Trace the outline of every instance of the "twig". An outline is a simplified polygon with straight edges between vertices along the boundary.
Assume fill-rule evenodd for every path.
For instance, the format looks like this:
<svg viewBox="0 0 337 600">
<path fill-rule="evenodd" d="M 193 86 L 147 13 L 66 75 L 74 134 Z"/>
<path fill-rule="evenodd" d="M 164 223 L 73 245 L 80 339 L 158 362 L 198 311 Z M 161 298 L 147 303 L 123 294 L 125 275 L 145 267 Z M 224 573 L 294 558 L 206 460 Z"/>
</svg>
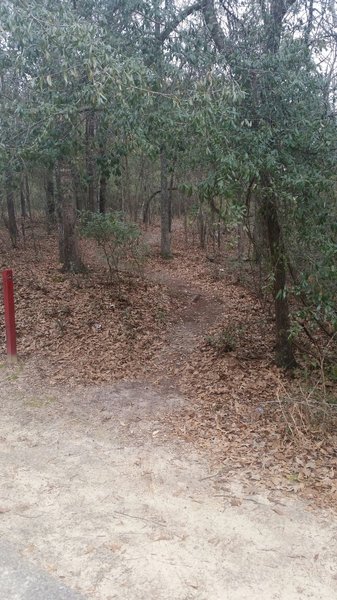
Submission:
<svg viewBox="0 0 337 600">
<path fill-rule="evenodd" d="M 221 474 L 220 470 L 219 472 L 215 473 L 205 477 L 201 478 L 200 481 L 203 481 L 216 477 L 216 476 Z"/>
<path fill-rule="evenodd" d="M 44 514 L 32 515 L 27 515 L 20 513 L 14 513 L 17 515 L 21 517 L 32 519 L 45 517 L 44 516 Z"/>
<path fill-rule="evenodd" d="M 164 522 L 160 522 L 150 519 L 133 515 L 128 514 L 120 511 L 114 511 L 114 514 L 123 516 L 134 519 L 139 520 L 140 520 L 151 523 L 161 526 L 166 526 L 168 525 Z"/>
</svg>

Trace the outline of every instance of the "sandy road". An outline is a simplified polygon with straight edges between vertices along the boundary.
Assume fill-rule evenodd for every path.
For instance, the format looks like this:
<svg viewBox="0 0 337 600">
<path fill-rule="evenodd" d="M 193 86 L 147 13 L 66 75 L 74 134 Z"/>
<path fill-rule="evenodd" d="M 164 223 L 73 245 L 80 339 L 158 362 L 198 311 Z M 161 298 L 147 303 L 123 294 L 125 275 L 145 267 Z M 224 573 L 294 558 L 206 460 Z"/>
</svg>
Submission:
<svg viewBox="0 0 337 600">
<path fill-rule="evenodd" d="M 4 371 L 0 391 L 0 534 L 2 543 L 9 543 L 25 559 L 53 578 L 90 599 L 118 600 L 274 600 L 332 600 L 337 597 L 337 519 L 322 512 L 308 512 L 300 502 L 286 498 L 271 501 L 268 494 L 246 493 L 238 482 L 218 481 L 211 468 L 210 457 L 199 455 L 187 444 L 173 440 L 165 426 L 165 415 L 174 412 L 182 401 L 176 397 L 160 397 L 157 392 L 144 386 L 128 384 L 62 391 L 30 387 L 23 370 L 14 376 Z M 23 589 L 15 600 L 28 598 Z"/>
</svg>

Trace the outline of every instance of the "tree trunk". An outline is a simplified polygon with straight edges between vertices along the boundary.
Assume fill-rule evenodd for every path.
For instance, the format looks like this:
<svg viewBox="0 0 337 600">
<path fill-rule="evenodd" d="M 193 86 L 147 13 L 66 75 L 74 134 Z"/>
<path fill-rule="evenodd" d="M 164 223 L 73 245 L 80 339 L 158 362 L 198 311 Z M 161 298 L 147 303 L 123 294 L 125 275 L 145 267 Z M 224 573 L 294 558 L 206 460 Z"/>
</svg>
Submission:
<svg viewBox="0 0 337 600">
<path fill-rule="evenodd" d="M 48 169 L 46 173 L 45 182 L 46 206 L 46 210 L 47 230 L 49 234 L 54 226 L 56 221 L 55 208 L 55 196 L 53 174 L 53 169 Z"/>
<path fill-rule="evenodd" d="M 17 244 L 18 234 L 18 230 L 16 221 L 14 201 L 14 195 L 13 180 L 12 173 L 8 170 L 6 174 L 5 180 L 6 194 L 7 207 L 8 219 L 8 229 L 11 241 L 13 248 L 16 248 Z"/>
<path fill-rule="evenodd" d="M 261 265 L 263 256 L 264 242 L 266 236 L 265 233 L 265 225 L 262 213 L 258 203 L 257 199 L 254 194 L 252 198 L 253 209 L 252 224 L 253 231 L 252 232 L 253 256 L 253 260 L 257 265 Z"/>
<path fill-rule="evenodd" d="M 59 188 L 58 193 L 61 211 L 61 218 L 59 224 L 59 252 L 60 260 L 63 272 L 80 272 L 85 270 L 80 256 L 76 231 L 76 212 L 74 202 L 74 197 L 72 191 L 72 181 L 71 170 L 63 164 L 59 166 L 58 182 Z"/>
<path fill-rule="evenodd" d="M 296 362 L 290 337 L 290 316 L 286 285 L 286 259 L 280 224 L 277 209 L 277 200 L 274 195 L 269 175 L 262 174 L 262 183 L 267 185 L 265 213 L 268 238 L 274 281 L 274 287 L 273 292 L 275 309 L 276 331 L 276 361 L 279 366 L 286 368 L 292 368 L 296 366 Z M 284 16 L 289 8 L 296 0 L 272 0 L 270 3 L 270 12 L 265 23 L 265 40 L 266 52 L 274 57 L 279 51 Z M 269 89 L 273 90 L 273 84 L 272 82 Z"/>
<path fill-rule="evenodd" d="M 244 223 L 240 222 L 237 227 L 237 259 L 240 266 L 242 262 L 244 257 L 244 231 L 243 224 Z"/>
<path fill-rule="evenodd" d="M 290 320 L 286 284 L 286 265 L 285 250 L 282 238 L 280 225 L 275 202 L 272 198 L 268 197 L 264 208 L 267 231 L 273 276 L 274 280 L 273 285 L 273 294 L 275 309 L 276 333 L 276 361 L 277 365 L 283 368 L 294 368 L 296 365 L 292 344 L 289 336 L 290 330 Z"/>
<path fill-rule="evenodd" d="M 172 170 L 170 181 L 169 192 L 169 196 L 168 200 L 169 204 L 169 230 L 170 234 L 172 233 L 172 229 L 173 209 L 173 201 L 174 177 L 174 173 Z"/>
<path fill-rule="evenodd" d="M 99 211 L 102 215 L 106 212 L 107 206 L 107 187 L 110 174 L 109 162 L 107 156 L 107 150 L 106 148 L 107 140 L 101 138 L 99 145 L 100 159 L 99 185 L 98 204 Z M 102 137 L 102 131 L 101 134 Z"/>
<path fill-rule="evenodd" d="M 181 203 L 181 208 L 183 216 L 184 230 L 185 244 L 187 248 L 188 246 L 188 224 L 187 209 L 185 199 L 184 199 L 182 205 Z"/>
<path fill-rule="evenodd" d="M 168 165 L 165 150 L 161 149 L 160 157 L 161 177 L 161 193 L 160 197 L 161 203 L 161 254 L 163 258 L 169 258 L 172 256 L 171 251 L 170 216 L 170 204 L 169 200 L 168 177 Z"/>
<path fill-rule="evenodd" d="M 133 212 L 131 202 L 131 193 L 129 164 L 128 157 L 126 153 L 124 160 L 123 178 L 124 182 L 123 188 L 124 192 L 124 205 L 123 212 L 128 213 L 131 217 Z"/>
<path fill-rule="evenodd" d="M 24 185 L 24 181 L 25 180 L 21 179 L 20 186 L 20 197 L 21 215 L 22 219 L 25 219 L 27 215 L 26 206 L 26 201 Z"/>
<path fill-rule="evenodd" d="M 170 223 L 171 219 L 170 212 L 170 203 L 168 177 L 168 163 L 166 154 L 166 150 L 162 141 L 160 148 L 160 168 L 161 182 L 160 203 L 161 225 L 161 256 L 164 258 L 171 258 L 171 242 Z M 155 24 L 156 54 L 156 67 L 158 82 L 162 92 L 164 80 L 163 75 L 163 43 L 165 38 L 162 38 L 161 29 L 161 13 L 160 8 L 161 2 L 156 0 L 154 4 L 155 14 Z M 161 97 L 157 96 L 157 110 L 160 110 L 161 101 Z"/>
<path fill-rule="evenodd" d="M 107 197 L 107 178 L 105 174 L 101 173 L 100 179 L 99 198 L 99 212 L 101 213 L 105 213 L 106 211 Z"/>
<path fill-rule="evenodd" d="M 26 201 L 24 185 L 24 180 L 21 176 L 20 187 L 20 196 L 21 218 L 21 229 L 22 237 L 24 245 L 25 245 L 25 221 L 27 216 L 26 205 Z"/>
<path fill-rule="evenodd" d="M 87 204 L 88 210 L 93 212 L 96 210 L 95 193 L 95 181 L 93 150 L 94 138 L 95 130 L 94 115 L 90 110 L 86 117 L 86 164 L 88 187 L 88 193 Z"/>
<path fill-rule="evenodd" d="M 71 166 L 71 170 L 73 190 L 75 202 L 76 210 L 81 211 L 83 210 L 83 193 L 79 171 L 76 164 L 72 164 Z"/>
<path fill-rule="evenodd" d="M 25 191 L 26 205 L 28 210 L 29 218 L 32 219 L 31 200 L 30 193 L 30 189 L 28 176 L 26 173 L 25 178 Z"/>
<path fill-rule="evenodd" d="M 200 248 L 205 249 L 206 245 L 206 241 L 207 227 L 205 219 L 205 216 L 202 207 L 200 204 L 198 216 L 199 232 Z"/>
</svg>

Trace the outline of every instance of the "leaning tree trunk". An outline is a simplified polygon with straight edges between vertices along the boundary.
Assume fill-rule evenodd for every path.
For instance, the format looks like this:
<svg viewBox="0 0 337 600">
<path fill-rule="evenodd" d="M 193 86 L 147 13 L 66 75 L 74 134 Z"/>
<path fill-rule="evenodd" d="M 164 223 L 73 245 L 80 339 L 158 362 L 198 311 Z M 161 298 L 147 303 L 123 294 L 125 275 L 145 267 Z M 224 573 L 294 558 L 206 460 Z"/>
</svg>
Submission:
<svg viewBox="0 0 337 600">
<path fill-rule="evenodd" d="M 160 197 L 161 203 L 161 254 L 163 258 L 169 258 L 172 256 L 171 251 L 171 240 L 170 225 L 171 219 L 170 202 L 168 182 L 168 165 L 165 150 L 161 149 L 160 157 L 161 175 L 161 192 Z"/>
<path fill-rule="evenodd" d="M 71 169 L 63 164 L 58 166 L 58 195 L 60 206 L 59 239 L 59 252 L 60 260 L 63 272 L 80 272 L 85 270 L 80 256 L 77 236 L 76 233 L 76 211 L 73 194 Z"/>
<path fill-rule="evenodd" d="M 268 196 L 264 209 L 265 218 L 266 224 L 273 277 L 273 294 L 275 310 L 276 334 L 276 363 L 283 368 L 292 368 L 296 366 L 296 362 L 290 337 L 290 320 L 286 284 L 286 258 L 284 245 L 275 200 Z"/>
<path fill-rule="evenodd" d="M 17 245 L 18 234 L 18 230 L 16 220 L 14 202 L 14 196 L 13 179 L 12 174 L 9 169 L 6 174 L 5 180 L 6 196 L 7 205 L 8 221 L 8 229 L 12 245 L 15 248 Z"/>
</svg>

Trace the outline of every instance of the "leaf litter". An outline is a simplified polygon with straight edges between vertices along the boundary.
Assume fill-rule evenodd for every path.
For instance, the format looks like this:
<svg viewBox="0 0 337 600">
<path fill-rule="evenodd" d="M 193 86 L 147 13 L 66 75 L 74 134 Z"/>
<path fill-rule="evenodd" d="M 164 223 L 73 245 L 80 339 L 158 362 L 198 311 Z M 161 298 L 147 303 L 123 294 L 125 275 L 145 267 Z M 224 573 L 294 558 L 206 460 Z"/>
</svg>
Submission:
<svg viewBox="0 0 337 600">
<path fill-rule="evenodd" d="M 296 388 L 296 383 L 274 366 L 273 359 L 273 318 L 249 288 L 239 282 L 224 260 L 215 269 L 203 250 L 186 245 L 182 231 L 178 229 L 174 241 L 175 254 L 172 262 L 159 258 L 158 228 L 151 230 L 151 255 L 145 274 L 122 272 L 118 286 L 107 282 L 106 273 L 91 242 L 82 242 L 88 273 L 78 275 L 61 273 L 57 257 L 57 241 L 40 234 L 37 248 L 27 246 L 14 252 L 3 249 L 2 267 L 12 267 L 15 273 L 16 313 L 20 359 L 34 360 L 41 377 L 53 385 L 83 385 L 107 382 L 137 380 L 181 393 L 186 399 L 185 407 L 165 416 L 165 427 L 170 429 L 172 435 L 182 438 L 211 454 L 219 486 L 236 477 L 254 494 L 262 487 L 270 488 L 270 498 L 276 497 L 279 492 L 300 495 L 314 505 L 335 508 L 337 499 L 337 428 L 309 430 L 296 425 L 296 433 L 288 416 L 286 402 Z M 0 341 L 5 361 L 5 338 L 1 330 Z"/>
</svg>

